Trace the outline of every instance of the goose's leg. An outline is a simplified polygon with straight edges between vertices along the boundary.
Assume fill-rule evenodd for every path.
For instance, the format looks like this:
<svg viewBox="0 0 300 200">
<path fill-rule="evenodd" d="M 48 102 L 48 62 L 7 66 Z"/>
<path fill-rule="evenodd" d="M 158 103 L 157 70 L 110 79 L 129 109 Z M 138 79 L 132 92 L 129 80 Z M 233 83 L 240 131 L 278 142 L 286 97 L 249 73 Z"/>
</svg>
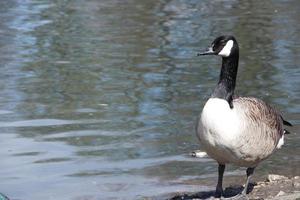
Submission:
<svg viewBox="0 0 300 200">
<path fill-rule="evenodd" d="M 222 196 L 223 194 L 222 181 L 223 183 L 223 176 L 225 168 L 225 165 L 221 164 L 219 164 L 218 169 L 218 183 L 217 183 L 215 196 L 218 198 Z"/>
<path fill-rule="evenodd" d="M 247 193 L 248 188 L 250 181 L 251 178 L 254 172 L 254 168 L 255 170 L 254 166 L 253 168 L 249 167 L 249 169 L 248 167 L 246 171 L 247 177 L 247 178 L 245 186 L 242 192 L 242 193 L 232 197 L 226 198 L 224 199 L 229 200 L 248 200 Z"/>
<path fill-rule="evenodd" d="M 244 188 L 242 192 L 243 195 L 246 195 L 247 193 L 248 187 L 252 176 L 254 172 L 255 167 L 251 168 L 253 167 L 248 167 L 250 168 L 247 168 L 246 172 L 247 176 L 247 180 Z"/>
</svg>

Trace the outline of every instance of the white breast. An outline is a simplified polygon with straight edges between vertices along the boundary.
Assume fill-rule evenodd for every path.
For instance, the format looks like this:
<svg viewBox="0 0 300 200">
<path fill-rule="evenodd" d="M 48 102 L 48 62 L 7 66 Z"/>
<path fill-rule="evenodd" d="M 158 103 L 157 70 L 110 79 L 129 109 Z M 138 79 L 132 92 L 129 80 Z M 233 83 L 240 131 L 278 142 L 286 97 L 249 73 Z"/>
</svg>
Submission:
<svg viewBox="0 0 300 200">
<path fill-rule="evenodd" d="M 240 142 L 238 139 L 241 133 L 241 129 L 243 125 L 239 116 L 235 108 L 231 109 L 227 101 L 223 99 L 215 98 L 210 98 L 205 105 L 202 112 L 201 117 L 198 128 L 198 134 L 200 141 L 209 155 L 220 162 L 230 162 L 234 159 L 232 150 L 239 149 L 236 147 L 240 146 Z"/>
<path fill-rule="evenodd" d="M 210 98 L 205 105 L 202 112 L 201 117 L 201 121 L 203 128 L 206 132 L 208 139 L 213 139 L 212 143 L 216 142 L 215 139 L 219 142 L 226 143 L 232 143 L 236 137 L 239 133 L 240 125 L 240 120 L 235 108 L 231 109 L 227 101 L 223 99 L 217 98 Z"/>
</svg>

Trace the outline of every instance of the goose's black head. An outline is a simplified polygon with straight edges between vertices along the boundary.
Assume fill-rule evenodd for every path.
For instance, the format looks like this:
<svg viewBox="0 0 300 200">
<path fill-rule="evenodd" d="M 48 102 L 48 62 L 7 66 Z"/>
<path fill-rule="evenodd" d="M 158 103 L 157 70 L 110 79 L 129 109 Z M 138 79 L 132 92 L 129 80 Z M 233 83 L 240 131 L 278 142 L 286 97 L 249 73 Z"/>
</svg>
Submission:
<svg viewBox="0 0 300 200">
<path fill-rule="evenodd" d="M 228 35 L 224 35 L 216 38 L 212 43 L 208 50 L 202 53 L 197 54 L 200 55 L 218 55 L 222 57 L 222 65 L 218 83 L 211 97 L 225 99 L 229 104 L 230 108 L 233 108 L 233 97 L 235 86 L 238 67 L 239 55 L 239 49 L 238 44 L 236 40 L 233 36 Z"/>
<path fill-rule="evenodd" d="M 225 35 L 217 37 L 213 42 L 206 52 L 198 53 L 199 57 L 201 55 L 218 55 L 223 57 L 224 58 L 230 57 L 239 53 L 239 49 L 238 44 L 236 40 L 233 36 L 229 35 Z"/>
</svg>

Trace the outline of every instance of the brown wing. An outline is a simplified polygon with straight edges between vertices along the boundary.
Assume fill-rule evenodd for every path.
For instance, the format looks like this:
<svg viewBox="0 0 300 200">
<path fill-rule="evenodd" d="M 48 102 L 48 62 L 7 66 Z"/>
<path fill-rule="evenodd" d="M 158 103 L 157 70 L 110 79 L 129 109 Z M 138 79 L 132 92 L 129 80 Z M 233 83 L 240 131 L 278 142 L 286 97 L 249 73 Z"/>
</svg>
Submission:
<svg viewBox="0 0 300 200">
<path fill-rule="evenodd" d="M 271 137 L 276 144 L 284 133 L 283 125 L 283 121 L 279 112 L 273 107 L 269 105 L 263 101 L 259 99 L 250 97 L 238 97 L 233 100 L 234 105 L 236 105 L 241 108 L 241 110 L 245 116 L 248 121 L 249 126 L 247 127 L 251 128 L 251 126 L 256 127 L 256 130 L 260 130 L 258 134 L 260 134 L 261 139 L 265 138 L 266 137 Z"/>
</svg>

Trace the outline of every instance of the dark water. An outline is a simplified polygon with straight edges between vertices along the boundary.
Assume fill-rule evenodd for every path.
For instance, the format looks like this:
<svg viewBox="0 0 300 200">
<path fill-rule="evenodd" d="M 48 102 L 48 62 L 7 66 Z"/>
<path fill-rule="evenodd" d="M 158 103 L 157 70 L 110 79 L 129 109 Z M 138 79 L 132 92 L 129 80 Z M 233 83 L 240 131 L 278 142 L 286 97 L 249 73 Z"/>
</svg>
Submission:
<svg viewBox="0 0 300 200">
<path fill-rule="evenodd" d="M 195 56 L 200 49 L 206 48 L 216 36 L 223 34 L 235 34 L 240 44 L 240 64 L 237 87 L 237 94 L 259 97 L 278 107 L 294 125 L 286 142 L 286 146 L 258 167 L 255 178 L 260 181 L 267 173 L 278 173 L 288 175 L 299 175 L 300 152 L 300 86 L 300 11 L 300 1 L 212 1 L 182 0 L 129 0 L 91 1 L 7 0 L 0 2 L 0 156 L 0 191 L 13 199 L 24 200 L 58 199 L 62 200 L 135 199 L 157 196 L 179 191 L 198 191 L 214 188 L 216 176 L 216 163 L 209 159 L 193 159 L 186 155 L 199 147 L 194 131 L 197 116 L 216 83 L 219 72 L 220 60 L 215 57 L 200 58 Z M 243 182 L 244 170 L 229 166 L 226 175 L 226 183 Z"/>
</svg>

